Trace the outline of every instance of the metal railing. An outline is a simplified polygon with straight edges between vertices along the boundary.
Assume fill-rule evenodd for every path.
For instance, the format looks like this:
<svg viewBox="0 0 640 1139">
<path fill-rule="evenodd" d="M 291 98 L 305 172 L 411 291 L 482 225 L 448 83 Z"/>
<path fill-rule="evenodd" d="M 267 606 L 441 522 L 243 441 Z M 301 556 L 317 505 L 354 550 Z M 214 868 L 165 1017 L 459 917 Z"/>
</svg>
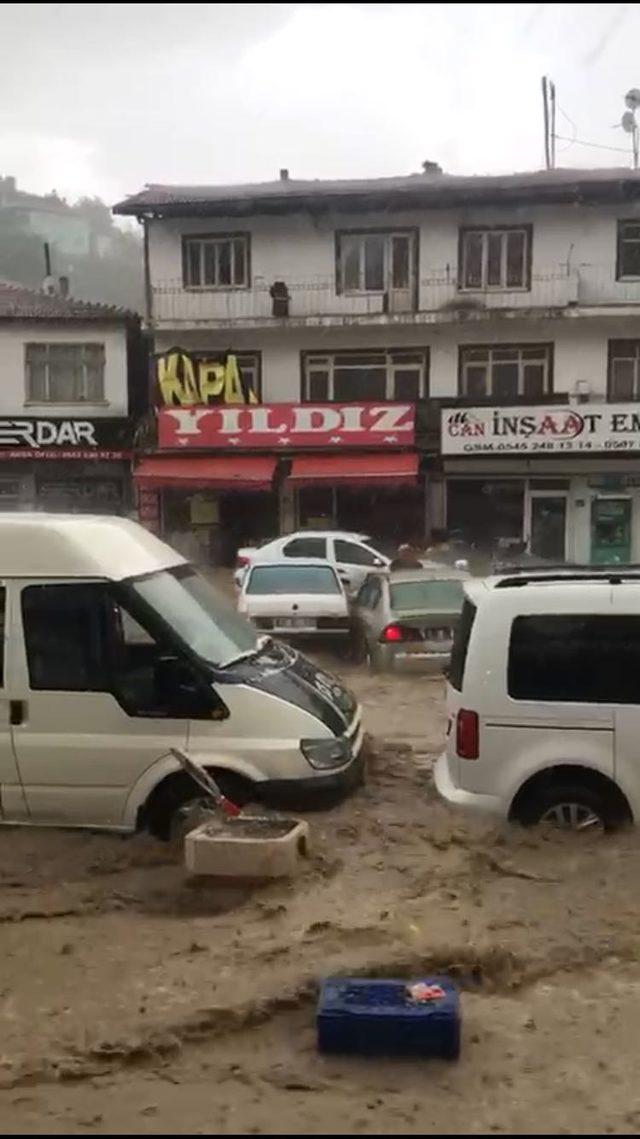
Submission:
<svg viewBox="0 0 640 1139">
<path fill-rule="evenodd" d="M 298 280 L 285 280 L 288 298 L 284 306 L 271 296 L 272 281 L 256 277 L 249 288 L 223 289 L 185 289 L 180 280 L 158 282 L 153 287 L 153 318 L 156 323 L 215 324 L 270 324 L 288 320 L 321 321 L 324 317 L 351 320 L 387 315 L 402 320 L 416 314 L 427 315 L 437 322 L 501 310 L 549 310 L 577 306 L 587 306 L 640 304 L 640 281 L 615 281 L 614 266 L 581 265 L 573 268 L 563 264 L 533 273 L 527 289 L 459 289 L 456 268 L 427 269 L 419 281 L 416 298 L 413 290 L 363 293 L 337 293 L 335 276 L 319 276 Z"/>
</svg>

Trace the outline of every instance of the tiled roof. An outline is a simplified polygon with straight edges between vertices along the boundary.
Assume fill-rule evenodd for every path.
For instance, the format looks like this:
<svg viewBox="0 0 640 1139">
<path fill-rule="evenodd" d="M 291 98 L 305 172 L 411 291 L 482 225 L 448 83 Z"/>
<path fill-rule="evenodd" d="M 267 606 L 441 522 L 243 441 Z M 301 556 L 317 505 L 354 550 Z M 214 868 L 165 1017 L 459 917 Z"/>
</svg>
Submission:
<svg viewBox="0 0 640 1139">
<path fill-rule="evenodd" d="M 0 320 L 65 320 L 103 322 L 124 322 L 135 317 L 133 313 L 119 307 L 82 301 L 68 297 L 64 297 L 34 290 L 15 282 L 0 280 Z"/>
<path fill-rule="evenodd" d="M 617 197 L 625 199 L 640 196 L 640 171 L 625 168 L 557 169 L 504 175 L 462 176 L 431 172 L 400 177 L 351 180 L 303 180 L 285 179 L 255 184 L 197 186 L 152 184 L 114 206 L 114 213 L 136 215 L 144 212 L 170 214 L 199 211 L 203 213 L 248 212 L 248 207 L 283 212 L 320 203 L 327 205 L 333 200 L 353 203 L 392 200 L 395 205 L 445 206 L 477 201 L 495 201 L 517 199 L 560 201 Z"/>
</svg>

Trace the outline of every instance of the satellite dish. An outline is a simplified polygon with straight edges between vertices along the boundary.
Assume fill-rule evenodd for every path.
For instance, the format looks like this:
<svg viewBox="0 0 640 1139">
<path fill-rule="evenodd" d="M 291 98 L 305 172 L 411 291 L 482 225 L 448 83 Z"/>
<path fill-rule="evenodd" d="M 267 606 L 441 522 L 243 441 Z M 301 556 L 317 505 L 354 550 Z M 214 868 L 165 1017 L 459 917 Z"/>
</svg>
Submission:
<svg viewBox="0 0 640 1139">
<path fill-rule="evenodd" d="M 625 97 L 625 104 L 630 110 L 634 110 L 640 107 L 640 89 L 634 88 L 628 91 Z"/>
<path fill-rule="evenodd" d="M 622 116 L 621 121 L 621 125 L 624 131 L 628 133 L 633 133 L 636 128 L 636 122 L 634 114 L 632 111 L 626 111 Z"/>
</svg>

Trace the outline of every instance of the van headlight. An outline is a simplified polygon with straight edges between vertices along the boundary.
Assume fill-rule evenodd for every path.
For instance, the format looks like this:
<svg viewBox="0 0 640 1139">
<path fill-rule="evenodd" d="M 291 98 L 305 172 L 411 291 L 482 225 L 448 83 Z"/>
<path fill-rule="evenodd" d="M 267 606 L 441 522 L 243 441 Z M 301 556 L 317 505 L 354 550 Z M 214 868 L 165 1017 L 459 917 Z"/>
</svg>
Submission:
<svg viewBox="0 0 640 1139">
<path fill-rule="evenodd" d="M 312 740 L 312 739 L 301 740 L 300 745 L 302 752 L 313 768 L 320 769 L 329 769 L 341 766 L 348 762 L 351 757 L 351 747 L 347 740 L 340 738 Z"/>
</svg>

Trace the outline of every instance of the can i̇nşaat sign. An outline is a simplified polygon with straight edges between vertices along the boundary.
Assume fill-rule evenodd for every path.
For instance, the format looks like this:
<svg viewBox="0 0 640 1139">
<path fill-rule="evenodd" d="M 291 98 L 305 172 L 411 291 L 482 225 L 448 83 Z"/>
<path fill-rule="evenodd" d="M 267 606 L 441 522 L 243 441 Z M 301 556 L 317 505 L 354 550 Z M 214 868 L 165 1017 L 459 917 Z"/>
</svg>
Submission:
<svg viewBox="0 0 640 1139">
<path fill-rule="evenodd" d="M 546 406 L 515 408 L 478 407 L 461 409 L 443 409 L 441 418 L 443 455 L 456 455 L 514 453 L 571 453 L 640 451 L 640 404 L 584 404 L 576 406 Z"/>
</svg>

